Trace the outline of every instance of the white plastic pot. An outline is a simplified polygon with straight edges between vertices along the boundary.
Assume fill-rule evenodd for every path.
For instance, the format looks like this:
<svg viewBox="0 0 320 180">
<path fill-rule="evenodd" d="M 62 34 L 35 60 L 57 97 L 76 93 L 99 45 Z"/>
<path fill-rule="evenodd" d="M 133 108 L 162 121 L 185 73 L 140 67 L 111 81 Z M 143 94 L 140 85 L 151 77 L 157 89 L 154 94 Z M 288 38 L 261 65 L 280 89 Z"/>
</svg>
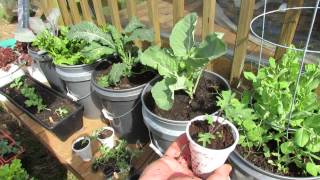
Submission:
<svg viewBox="0 0 320 180">
<path fill-rule="evenodd" d="M 230 154 L 235 148 L 239 140 L 239 134 L 237 129 L 233 124 L 221 117 L 219 117 L 212 115 L 214 120 L 214 121 L 218 120 L 218 122 L 222 122 L 223 124 L 227 124 L 231 127 L 233 136 L 234 138 L 234 142 L 232 145 L 225 149 L 220 149 L 218 150 L 206 148 L 200 145 L 194 141 L 191 137 L 189 132 L 189 128 L 192 122 L 197 121 L 201 121 L 205 120 L 205 116 L 200 116 L 196 117 L 189 122 L 186 129 L 186 133 L 189 143 L 190 152 L 191 152 L 192 169 L 195 174 L 204 179 L 205 179 L 216 169 L 224 164 Z"/>
<path fill-rule="evenodd" d="M 112 127 L 105 127 L 101 129 L 101 131 L 106 130 L 104 129 L 110 130 L 112 131 L 112 135 L 109 137 L 104 138 L 106 139 L 100 139 L 98 136 L 97 138 L 104 147 L 113 148 L 115 144 L 115 137 L 114 139 L 115 135 L 114 130 Z"/>
<path fill-rule="evenodd" d="M 93 158 L 92 157 L 91 142 L 89 138 L 87 137 L 81 137 L 77 139 L 73 142 L 72 147 L 73 152 L 74 152 L 78 155 L 80 156 L 83 161 L 89 161 Z M 80 141 L 82 140 L 85 139 L 89 141 L 89 142 L 86 147 L 82 148 L 83 149 L 78 150 L 74 148 L 75 144 Z"/>
<path fill-rule="evenodd" d="M 0 69 L 0 87 L 2 87 L 14 81 L 14 79 L 15 79 L 24 75 L 25 74 L 24 72 L 18 65 L 12 64 L 9 70 L 8 71 L 4 71 Z"/>
</svg>

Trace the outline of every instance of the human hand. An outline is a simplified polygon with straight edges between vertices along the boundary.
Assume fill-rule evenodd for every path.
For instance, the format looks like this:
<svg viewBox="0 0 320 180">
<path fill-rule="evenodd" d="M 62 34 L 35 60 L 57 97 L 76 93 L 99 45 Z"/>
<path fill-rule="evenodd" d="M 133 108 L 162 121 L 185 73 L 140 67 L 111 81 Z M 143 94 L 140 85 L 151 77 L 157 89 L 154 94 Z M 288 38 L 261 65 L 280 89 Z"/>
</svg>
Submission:
<svg viewBox="0 0 320 180">
<path fill-rule="evenodd" d="M 191 160 L 189 146 L 186 134 L 183 134 L 173 143 L 170 146 L 163 157 L 159 159 L 147 166 L 140 177 L 140 180 L 187 180 L 191 179 L 196 180 L 201 179 L 192 173 L 191 166 Z M 206 180 L 225 180 L 229 179 L 229 174 L 232 168 L 229 164 L 225 164 L 214 171 Z"/>
</svg>

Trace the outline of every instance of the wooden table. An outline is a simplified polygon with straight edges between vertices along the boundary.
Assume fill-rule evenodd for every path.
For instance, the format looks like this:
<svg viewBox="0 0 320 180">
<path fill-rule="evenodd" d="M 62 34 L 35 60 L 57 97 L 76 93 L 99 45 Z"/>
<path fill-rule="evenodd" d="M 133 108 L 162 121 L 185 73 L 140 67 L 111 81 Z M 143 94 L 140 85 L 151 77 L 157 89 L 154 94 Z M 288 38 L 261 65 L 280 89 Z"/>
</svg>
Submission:
<svg viewBox="0 0 320 180">
<path fill-rule="evenodd" d="M 96 130 L 107 125 L 100 120 L 94 120 L 83 118 L 83 128 L 75 133 L 66 140 L 62 141 L 49 131 L 33 120 L 10 102 L 5 99 L 1 94 L 0 100 L 6 110 L 14 116 L 33 133 L 46 148 L 69 170 L 79 179 L 83 179 L 94 180 L 104 179 L 104 176 L 102 172 L 93 172 L 91 169 L 92 160 L 91 162 L 85 162 L 81 160 L 81 158 L 73 153 L 71 147 L 74 140 L 83 135 L 90 135 Z M 134 167 L 141 172 L 147 164 L 148 164 L 159 157 L 150 149 L 146 146 L 144 149 L 143 155 L 135 162 Z M 99 143 L 96 141 L 92 141 L 92 148 L 95 158 L 98 154 Z"/>
</svg>

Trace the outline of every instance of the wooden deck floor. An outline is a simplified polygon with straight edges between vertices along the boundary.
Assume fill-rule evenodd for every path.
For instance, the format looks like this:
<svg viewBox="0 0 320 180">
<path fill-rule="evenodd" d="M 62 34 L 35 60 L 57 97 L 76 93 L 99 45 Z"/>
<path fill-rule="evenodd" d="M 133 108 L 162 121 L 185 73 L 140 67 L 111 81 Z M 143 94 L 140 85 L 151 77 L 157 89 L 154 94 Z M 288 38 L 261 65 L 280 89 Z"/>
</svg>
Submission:
<svg viewBox="0 0 320 180">
<path fill-rule="evenodd" d="M 94 120 L 83 118 L 83 128 L 71 136 L 65 141 L 62 141 L 49 131 L 33 120 L 10 102 L 4 99 L 4 98 L 1 94 L 1 102 L 4 106 L 6 110 L 18 119 L 24 126 L 28 128 L 49 151 L 69 170 L 79 179 L 97 180 L 104 179 L 104 175 L 100 172 L 93 172 L 91 169 L 92 160 L 91 162 L 86 162 L 82 161 L 80 157 L 74 154 L 73 153 L 71 147 L 74 140 L 80 136 L 85 135 L 90 135 L 96 130 L 107 125 L 100 120 Z M 138 172 L 141 173 L 145 167 L 147 165 L 159 157 L 147 146 L 145 146 L 141 157 L 134 161 L 133 165 Z M 93 141 L 91 146 L 95 157 L 99 156 L 98 155 L 98 148 L 100 145 L 97 141 Z"/>
</svg>

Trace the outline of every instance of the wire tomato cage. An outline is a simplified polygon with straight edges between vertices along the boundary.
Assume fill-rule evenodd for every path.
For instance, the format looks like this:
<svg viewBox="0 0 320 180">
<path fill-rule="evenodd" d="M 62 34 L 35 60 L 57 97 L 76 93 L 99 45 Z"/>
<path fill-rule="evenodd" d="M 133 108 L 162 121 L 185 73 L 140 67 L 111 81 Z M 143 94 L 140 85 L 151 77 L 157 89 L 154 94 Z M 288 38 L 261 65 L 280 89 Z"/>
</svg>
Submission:
<svg viewBox="0 0 320 180">
<path fill-rule="evenodd" d="M 270 11 L 266 11 L 267 3 L 268 0 L 264 0 L 264 9 L 263 13 L 253 18 L 250 23 L 250 29 L 252 34 L 259 39 L 260 39 L 260 49 L 259 53 L 258 70 L 259 70 L 261 66 L 262 54 L 264 43 L 268 43 L 277 47 L 288 49 L 290 49 L 303 52 L 303 55 L 300 64 L 300 69 L 298 74 L 296 78 L 295 89 L 294 89 L 292 101 L 290 105 L 290 109 L 287 120 L 286 134 L 288 138 L 288 136 L 290 128 L 290 123 L 292 116 L 293 111 L 293 107 L 296 102 L 297 91 L 301 77 L 303 73 L 303 66 L 305 62 L 306 56 L 307 53 L 311 53 L 320 54 L 320 51 L 308 49 L 315 22 L 317 14 L 319 7 L 320 0 L 316 0 L 316 5 L 313 7 L 308 7 L 304 6 L 298 7 L 291 7 L 289 8 L 282 6 L 278 9 Z M 265 20 L 266 16 L 274 13 L 283 12 L 281 13 L 291 10 L 307 10 L 309 9 L 313 9 L 313 13 L 310 27 L 308 33 L 306 42 L 303 49 L 299 48 L 291 47 L 279 44 L 268 40 L 264 38 L 265 32 Z M 262 23 L 262 29 L 261 36 L 260 36 L 255 32 L 253 28 L 253 23 L 258 19 L 262 17 L 263 18 Z"/>
</svg>

